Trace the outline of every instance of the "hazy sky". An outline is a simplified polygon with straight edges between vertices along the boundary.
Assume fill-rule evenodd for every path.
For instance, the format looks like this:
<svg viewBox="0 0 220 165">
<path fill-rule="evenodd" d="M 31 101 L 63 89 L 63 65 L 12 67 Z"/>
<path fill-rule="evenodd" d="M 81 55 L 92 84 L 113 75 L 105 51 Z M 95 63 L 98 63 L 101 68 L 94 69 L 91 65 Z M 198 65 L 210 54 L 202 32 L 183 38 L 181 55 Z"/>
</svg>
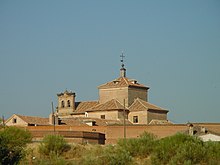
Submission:
<svg viewBox="0 0 220 165">
<path fill-rule="evenodd" d="M 26 0 L 15 1 L 1 0 L 0 5 L 0 114 L 9 117 L 14 113 L 18 114 L 47 117 L 51 111 L 51 101 L 57 106 L 57 99 L 56 94 L 67 89 L 76 92 L 76 101 L 98 100 L 98 91 L 97 86 L 119 77 L 121 50 L 125 51 L 125 66 L 127 70 L 127 76 L 150 87 L 148 101 L 169 110 L 168 119 L 176 123 L 197 122 L 220 122 L 220 0 L 214 0 L 139 0 L 47 0 L 40 0 L 36 1 Z"/>
</svg>

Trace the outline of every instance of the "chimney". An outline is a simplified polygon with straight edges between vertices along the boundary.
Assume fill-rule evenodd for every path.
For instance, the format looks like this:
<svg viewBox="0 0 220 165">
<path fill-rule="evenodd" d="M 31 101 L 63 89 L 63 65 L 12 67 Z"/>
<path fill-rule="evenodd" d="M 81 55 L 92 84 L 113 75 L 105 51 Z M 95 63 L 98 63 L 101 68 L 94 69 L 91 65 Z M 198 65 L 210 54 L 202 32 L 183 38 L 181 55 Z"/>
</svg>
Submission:
<svg viewBox="0 0 220 165">
<path fill-rule="evenodd" d="M 120 70 L 120 77 L 126 77 L 126 70 L 123 66 Z"/>
</svg>

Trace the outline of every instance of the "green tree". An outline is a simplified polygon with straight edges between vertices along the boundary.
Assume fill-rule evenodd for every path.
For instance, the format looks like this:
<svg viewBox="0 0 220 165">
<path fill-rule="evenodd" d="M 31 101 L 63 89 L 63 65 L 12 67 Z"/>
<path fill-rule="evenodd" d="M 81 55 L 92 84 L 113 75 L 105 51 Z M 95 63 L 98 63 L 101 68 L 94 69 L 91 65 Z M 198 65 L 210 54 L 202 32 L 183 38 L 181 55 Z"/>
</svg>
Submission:
<svg viewBox="0 0 220 165">
<path fill-rule="evenodd" d="M 54 155 L 59 156 L 64 152 L 68 151 L 70 148 L 70 144 L 69 146 L 65 140 L 64 140 L 63 136 L 59 135 L 48 135 L 44 137 L 42 142 L 40 146 L 39 145 L 39 150 L 40 154 L 45 155 Z"/>
<path fill-rule="evenodd" d="M 17 164 L 24 155 L 25 155 L 24 148 L 25 147 L 27 143 L 31 142 L 32 137 L 30 132 L 16 127 L 6 127 L 6 128 L 1 130 L 0 133 L 0 158 L 1 164 Z"/>
</svg>

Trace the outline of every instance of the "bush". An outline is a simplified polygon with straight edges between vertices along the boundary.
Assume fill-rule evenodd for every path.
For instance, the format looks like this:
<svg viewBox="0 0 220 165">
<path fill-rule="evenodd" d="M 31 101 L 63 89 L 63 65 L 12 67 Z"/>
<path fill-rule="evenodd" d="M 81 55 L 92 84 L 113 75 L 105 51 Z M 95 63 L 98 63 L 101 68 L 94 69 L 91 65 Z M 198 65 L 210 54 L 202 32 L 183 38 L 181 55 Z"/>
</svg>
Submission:
<svg viewBox="0 0 220 165">
<path fill-rule="evenodd" d="M 6 127 L 5 129 L 0 131 L 0 156 L 1 164 L 17 164 L 25 154 L 24 149 L 27 143 L 31 142 L 32 137 L 31 136 L 30 132 L 16 127 Z"/>
<path fill-rule="evenodd" d="M 155 146 L 156 138 L 154 135 L 146 132 L 145 132 L 139 137 L 141 138 L 131 139 L 122 139 L 118 141 L 118 145 L 122 147 L 122 148 L 126 150 L 133 156 L 143 156 L 147 157 L 148 156 L 152 153 Z"/>
<path fill-rule="evenodd" d="M 104 164 L 113 165 L 127 165 L 132 164 L 132 157 L 128 150 L 126 150 L 123 148 L 119 146 L 113 146 L 109 145 L 111 146 L 106 147 L 104 151 L 103 158 L 101 159 L 105 160 Z"/>
<path fill-rule="evenodd" d="M 220 164 L 220 142 L 212 142 L 210 141 L 205 143 L 205 147 L 207 151 L 206 156 L 206 162 L 208 162 L 213 165 L 216 165 Z"/>
<path fill-rule="evenodd" d="M 198 138 L 187 135 L 181 134 L 176 134 L 176 135 L 159 140 L 153 154 L 152 159 L 152 163 L 155 164 L 198 164 L 202 162 L 205 162 L 205 157 L 207 153 L 203 142 L 199 139 Z"/>
<path fill-rule="evenodd" d="M 105 164 L 110 165 L 127 165 L 132 164 L 132 158 L 129 152 L 120 147 L 116 146 L 108 145 L 110 146 L 103 146 L 105 147 L 99 146 L 95 146 L 86 151 L 84 156 L 81 159 L 79 164 L 88 165 L 101 165 Z"/>
<path fill-rule="evenodd" d="M 63 136 L 59 135 L 48 135 L 44 137 L 42 142 L 39 147 L 39 153 L 43 155 L 51 156 L 52 154 L 52 157 L 55 153 L 56 156 L 59 156 L 64 152 L 68 151 L 70 148 L 70 144 L 69 146 L 65 140 L 64 140 Z"/>
<path fill-rule="evenodd" d="M 67 152 L 65 154 L 65 158 L 68 159 L 78 159 L 82 157 L 84 154 L 85 156 L 85 153 L 87 149 L 85 145 L 77 144 L 73 144 L 75 143 L 71 144 L 71 149 Z"/>
</svg>

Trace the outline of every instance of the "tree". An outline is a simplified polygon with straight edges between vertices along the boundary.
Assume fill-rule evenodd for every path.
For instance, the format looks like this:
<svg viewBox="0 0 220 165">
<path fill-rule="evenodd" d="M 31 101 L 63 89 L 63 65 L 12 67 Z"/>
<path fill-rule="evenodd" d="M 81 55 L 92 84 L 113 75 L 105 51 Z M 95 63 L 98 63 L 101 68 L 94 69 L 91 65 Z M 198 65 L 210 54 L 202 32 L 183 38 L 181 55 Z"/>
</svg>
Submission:
<svg viewBox="0 0 220 165">
<path fill-rule="evenodd" d="M 16 127 L 6 127 L 6 128 L 1 130 L 0 133 L 0 158 L 1 164 L 17 164 L 24 155 L 24 147 L 25 147 L 27 143 L 31 142 L 32 137 L 30 132 Z"/>
</svg>

